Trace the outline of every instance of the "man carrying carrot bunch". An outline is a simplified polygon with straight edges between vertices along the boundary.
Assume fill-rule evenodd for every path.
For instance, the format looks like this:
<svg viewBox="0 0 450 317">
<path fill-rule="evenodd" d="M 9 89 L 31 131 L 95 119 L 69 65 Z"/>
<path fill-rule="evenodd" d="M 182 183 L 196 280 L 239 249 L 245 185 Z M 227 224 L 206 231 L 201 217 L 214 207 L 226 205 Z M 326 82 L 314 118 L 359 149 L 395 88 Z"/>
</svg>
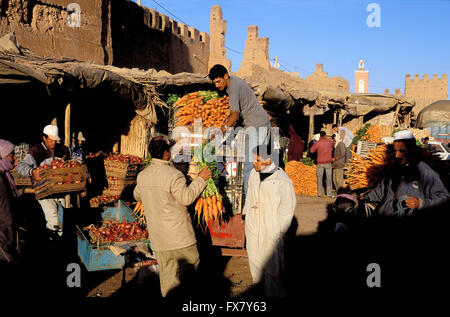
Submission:
<svg viewBox="0 0 450 317">
<path fill-rule="evenodd" d="M 152 164 L 138 174 L 136 187 L 134 191 L 134 196 L 137 201 L 142 201 L 149 231 L 149 237 L 152 248 L 158 261 L 161 293 L 164 298 L 181 285 L 179 280 L 193 280 L 193 273 L 192 268 L 196 270 L 199 264 L 199 256 L 196 239 L 190 215 L 187 210 L 187 206 L 191 205 L 196 200 L 206 187 L 206 182 L 212 175 L 208 167 L 203 168 L 189 186 L 186 186 L 186 178 L 179 170 L 168 164 L 171 156 L 171 147 L 175 144 L 161 136 L 152 139 L 149 145 L 149 152 L 152 158 Z"/>
</svg>

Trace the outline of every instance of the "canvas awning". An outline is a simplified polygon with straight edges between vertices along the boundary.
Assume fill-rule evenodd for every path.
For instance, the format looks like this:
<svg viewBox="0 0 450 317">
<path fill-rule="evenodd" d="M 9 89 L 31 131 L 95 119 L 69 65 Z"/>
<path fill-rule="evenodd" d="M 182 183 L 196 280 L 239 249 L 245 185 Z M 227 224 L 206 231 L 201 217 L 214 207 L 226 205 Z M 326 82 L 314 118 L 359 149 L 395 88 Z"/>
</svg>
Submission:
<svg viewBox="0 0 450 317">
<path fill-rule="evenodd" d="M 450 100 L 441 100 L 431 104 L 427 106 L 419 112 L 415 125 L 416 128 L 422 128 L 434 126 L 448 125 L 450 122 Z"/>
</svg>

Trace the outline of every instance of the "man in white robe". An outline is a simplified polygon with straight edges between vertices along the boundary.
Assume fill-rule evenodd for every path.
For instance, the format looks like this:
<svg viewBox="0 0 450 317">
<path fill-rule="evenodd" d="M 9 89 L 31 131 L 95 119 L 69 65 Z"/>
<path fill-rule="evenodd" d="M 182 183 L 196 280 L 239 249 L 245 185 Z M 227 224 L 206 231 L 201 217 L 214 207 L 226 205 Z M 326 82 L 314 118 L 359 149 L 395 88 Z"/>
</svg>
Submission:
<svg viewBox="0 0 450 317">
<path fill-rule="evenodd" d="M 284 248 L 284 237 L 290 226 L 293 218 L 296 204 L 296 197 L 293 184 L 287 174 L 273 162 L 271 156 L 267 154 L 267 146 L 257 146 L 253 153 L 254 160 L 253 162 L 254 168 L 251 172 L 249 179 L 249 188 L 244 208 L 246 241 L 250 270 L 254 284 L 262 282 L 265 295 L 271 297 L 278 297 L 285 296 L 285 280 L 284 275 L 285 259 Z"/>
</svg>

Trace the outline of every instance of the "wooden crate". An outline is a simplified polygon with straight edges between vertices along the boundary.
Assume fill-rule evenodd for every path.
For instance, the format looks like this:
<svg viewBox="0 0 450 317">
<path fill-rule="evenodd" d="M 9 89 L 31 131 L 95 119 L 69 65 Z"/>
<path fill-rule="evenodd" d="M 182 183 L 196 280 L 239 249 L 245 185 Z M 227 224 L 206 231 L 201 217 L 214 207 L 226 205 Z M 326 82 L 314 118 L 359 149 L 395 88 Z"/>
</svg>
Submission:
<svg viewBox="0 0 450 317">
<path fill-rule="evenodd" d="M 41 199 L 55 194 L 73 192 L 86 190 L 86 186 L 88 175 L 86 164 L 80 166 L 65 168 L 51 168 L 41 169 L 39 173 L 41 180 L 33 185 L 33 188 L 35 192 L 36 199 Z"/>
<path fill-rule="evenodd" d="M 23 177 L 19 176 L 19 175 L 15 168 L 10 172 L 14 180 L 15 185 L 18 186 L 31 186 L 33 185 L 31 177 Z"/>
</svg>

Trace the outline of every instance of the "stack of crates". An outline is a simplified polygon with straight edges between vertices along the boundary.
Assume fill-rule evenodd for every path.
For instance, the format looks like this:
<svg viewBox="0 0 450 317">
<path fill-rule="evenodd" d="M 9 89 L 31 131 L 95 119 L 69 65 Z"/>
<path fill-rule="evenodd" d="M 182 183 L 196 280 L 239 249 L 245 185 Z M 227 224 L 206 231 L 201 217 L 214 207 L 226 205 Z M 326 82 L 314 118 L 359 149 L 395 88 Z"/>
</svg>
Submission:
<svg viewBox="0 0 450 317">
<path fill-rule="evenodd" d="M 107 160 L 104 161 L 105 171 L 108 183 L 108 188 L 103 191 L 103 194 L 111 196 L 120 195 L 126 186 L 130 185 L 135 183 L 137 175 L 142 168 L 142 164 L 134 163 L 129 163 Z"/>
</svg>

